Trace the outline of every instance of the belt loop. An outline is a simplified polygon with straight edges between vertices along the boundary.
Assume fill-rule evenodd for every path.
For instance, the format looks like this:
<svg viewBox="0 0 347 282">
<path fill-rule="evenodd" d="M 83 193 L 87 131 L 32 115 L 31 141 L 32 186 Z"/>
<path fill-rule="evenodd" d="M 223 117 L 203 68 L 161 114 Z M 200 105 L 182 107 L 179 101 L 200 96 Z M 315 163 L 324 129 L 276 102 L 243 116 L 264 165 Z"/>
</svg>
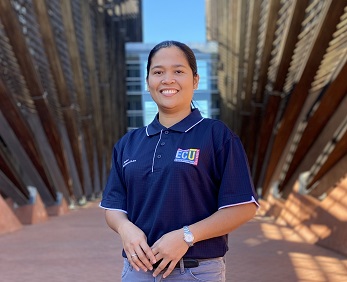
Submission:
<svg viewBox="0 0 347 282">
<path fill-rule="evenodd" d="M 180 260 L 180 274 L 185 274 L 184 263 L 184 261 L 182 257 Z"/>
</svg>

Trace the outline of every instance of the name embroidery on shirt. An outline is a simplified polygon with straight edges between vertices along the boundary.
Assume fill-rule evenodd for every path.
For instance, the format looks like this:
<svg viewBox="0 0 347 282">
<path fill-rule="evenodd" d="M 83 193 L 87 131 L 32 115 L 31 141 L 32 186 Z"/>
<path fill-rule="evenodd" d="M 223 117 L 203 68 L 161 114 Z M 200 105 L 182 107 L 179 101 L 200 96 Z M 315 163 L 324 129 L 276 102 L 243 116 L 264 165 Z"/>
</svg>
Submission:
<svg viewBox="0 0 347 282">
<path fill-rule="evenodd" d="M 181 149 L 179 148 L 176 153 L 176 155 L 174 161 L 177 162 L 182 162 L 191 164 L 196 165 L 198 164 L 199 155 L 200 149 Z"/>
<path fill-rule="evenodd" d="M 127 165 L 131 163 L 136 162 L 136 160 L 132 160 L 126 159 L 128 160 L 124 161 L 123 166 L 123 168 Z"/>
</svg>

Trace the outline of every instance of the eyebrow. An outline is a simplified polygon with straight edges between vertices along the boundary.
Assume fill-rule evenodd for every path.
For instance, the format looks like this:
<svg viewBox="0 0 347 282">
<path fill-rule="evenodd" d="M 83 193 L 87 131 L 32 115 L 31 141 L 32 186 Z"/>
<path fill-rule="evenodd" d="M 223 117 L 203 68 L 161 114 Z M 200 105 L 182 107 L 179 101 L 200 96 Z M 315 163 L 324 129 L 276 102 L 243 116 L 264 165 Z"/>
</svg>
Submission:
<svg viewBox="0 0 347 282">
<path fill-rule="evenodd" d="M 175 68 L 179 67 L 188 68 L 184 65 L 180 64 L 175 64 L 177 65 L 173 65 L 171 66 Z M 164 68 L 164 66 L 162 65 L 156 65 L 152 67 L 151 68 L 151 69 L 160 68 Z"/>
</svg>

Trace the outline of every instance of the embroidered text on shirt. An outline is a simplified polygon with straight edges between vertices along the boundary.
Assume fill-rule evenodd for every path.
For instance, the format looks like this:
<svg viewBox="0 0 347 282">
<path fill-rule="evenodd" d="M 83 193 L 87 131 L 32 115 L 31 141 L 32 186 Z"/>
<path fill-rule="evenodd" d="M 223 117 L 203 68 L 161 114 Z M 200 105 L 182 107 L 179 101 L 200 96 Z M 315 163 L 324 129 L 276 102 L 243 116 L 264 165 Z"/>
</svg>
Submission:
<svg viewBox="0 0 347 282">
<path fill-rule="evenodd" d="M 135 162 L 136 162 L 136 160 L 132 160 L 126 159 L 128 160 L 124 161 L 123 166 L 124 167 L 129 164 Z"/>
</svg>

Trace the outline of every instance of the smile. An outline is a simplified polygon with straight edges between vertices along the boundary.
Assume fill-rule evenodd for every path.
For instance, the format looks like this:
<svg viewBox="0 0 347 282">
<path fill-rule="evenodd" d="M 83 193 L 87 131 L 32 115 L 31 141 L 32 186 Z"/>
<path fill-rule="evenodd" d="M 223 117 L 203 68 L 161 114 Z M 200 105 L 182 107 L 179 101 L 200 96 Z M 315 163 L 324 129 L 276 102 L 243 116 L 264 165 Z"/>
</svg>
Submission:
<svg viewBox="0 0 347 282">
<path fill-rule="evenodd" d="M 165 95 L 169 96 L 177 93 L 179 91 L 175 89 L 163 89 L 165 90 L 161 90 L 160 92 Z"/>
</svg>

